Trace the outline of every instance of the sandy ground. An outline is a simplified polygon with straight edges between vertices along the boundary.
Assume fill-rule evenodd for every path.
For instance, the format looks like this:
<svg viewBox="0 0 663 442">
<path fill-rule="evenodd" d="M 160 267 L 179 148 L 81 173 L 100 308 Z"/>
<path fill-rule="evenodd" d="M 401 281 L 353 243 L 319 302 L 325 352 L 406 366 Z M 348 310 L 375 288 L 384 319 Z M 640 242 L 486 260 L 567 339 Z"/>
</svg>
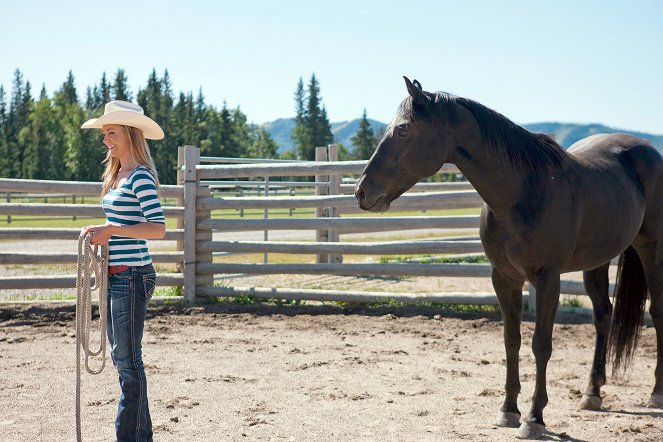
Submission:
<svg viewBox="0 0 663 442">
<path fill-rule="evenodd" d="M 457 313 L 429 308 L 343 308 L 331 305 L 275 306 L 271 305 L 220 303 L 193 307 L 161 305 L 149 308 L 144 341 L 144 358 L 150 387 L 149 394 L 156 441 L 247 441 L 270 440 L 316 441 L 512 441 L 516 430 L 492 425 L 502 400 L 505 369 L 501 322 L 495 313 Z M 70 305 L 0 305 L 0 441 L 62 441 L 75 439 L 74 413 L 75 373 L 74 307 Z M 553 355 L 548 372 L 547 440 L 604 441 L 663 441 L 663 411 L 644 408 L 652 387 L 655 362 L 655 339 L 653 329 L 646 328 L 628 378 L 610 380 L 604 391 L 604 412 L 577 411 L 576 406 L 589 374 L 594 335 L 592 324 L 578 323 L 578 315 L 560 319 L 555 328 Z M 113 423 L 118 393 L 117 377 L 109 360 L 109 365 L 100 376 L 83 375 L 83 440 L 113 441 Z M 529 349 L 533 328 L 530 317 L 523 325 L 521 412 L 528 411 L 534 378 L 534 360 Z"/>
</svg>

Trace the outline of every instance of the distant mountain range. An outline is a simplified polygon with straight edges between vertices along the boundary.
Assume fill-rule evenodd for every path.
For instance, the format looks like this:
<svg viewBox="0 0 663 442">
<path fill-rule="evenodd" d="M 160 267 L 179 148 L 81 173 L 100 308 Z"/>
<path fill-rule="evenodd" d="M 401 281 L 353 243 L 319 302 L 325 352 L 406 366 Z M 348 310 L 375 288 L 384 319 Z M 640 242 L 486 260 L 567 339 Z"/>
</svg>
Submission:
<svg viewBox="0 0 663 442">
<path fill-rule="evenodd" d="M 532 132 L 539 132 L 554 135 L 555 139 L 562 147 L 567 148 L 577 141 L 588 136 L 599 133 L 610 133 L 623 132 L 632 134 L 650 141 L 663 154 L 663 135 L 658 135 L 622 129 L 617 129 L 597 124 L 583 124 L 548 122 L 534 123 L 525 124 L 521 126 Z M 271 136 L 279 146 L 278 152 L 281 153 L 287 150 L 295 149 L 295 144 L 291 138 L 291 133 L 295 124 L 294 119 L 279 119 L 261 125 Z M 357 119 L 330 124 L 334 137 L 334 142 L 342 144 L 349 150 L 354 149 L 351 139 L 358 129 L 361 119 Z M 387 125 L 379 121 L 368 119 L 374 133 L 379 134 Z"/>
</svg>

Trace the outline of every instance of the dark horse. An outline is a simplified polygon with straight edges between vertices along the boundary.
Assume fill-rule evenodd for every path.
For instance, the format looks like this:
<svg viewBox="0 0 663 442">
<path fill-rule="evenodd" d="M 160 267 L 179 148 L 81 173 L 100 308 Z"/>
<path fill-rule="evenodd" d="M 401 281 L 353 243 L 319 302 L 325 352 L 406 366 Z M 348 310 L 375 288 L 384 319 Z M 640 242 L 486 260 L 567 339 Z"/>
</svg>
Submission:
<svg viewBox="0 0 663 442">
<path fill-rule="evenodd" d="M 595 135 L 579 141 L 566 152 L 548 136 L 528 132 L 501 115 L 474 101 L 444 93 L 423 92 L 419 83 L 405 79 L 409 96 L 404 100 L 358 182 L 355 191 L 361 209 L 377 212 L 388 210 L 391 202 L 413 186 L 420 178 L 432 175 L 446 162 L 455 164 L 473 185 L 485 202 L 481 216 L 480 237 L 491 264 L 491 276 L 502 313 L 507 361 L 505 399 L 498 416 L 497 425 L 519 427 L 518 436 L 522 438 L 538 438 L 545 432 L 543 410 L 548 401 L 546 389 L 546 368 L 552 352 L 552 331 L 559 299 L 561 273 L 582 270 L 586 290 L 592 301 L 597 334 L 592 369 L 579 408 L 597 410 L 601 405 L 600 389 L 606 382 L 606 358 L 612 358 L 613 373 L 625 368 L 633 356 L 649 290 L 651 315 L 657 336 L 657 364 L 654 388 L 648 406 L 663 409 L 663 158 L 648 142 L 627 134 Z M 519 377 L 520 326 L 522 307 L 522 286 L 527 279 L 536 289 L 536 321 L 532 347 L 536 362 L 536 381 L 531 410 L 521 421 L 517 398 L 521 388 Z M 613 314 L 608 291 L 608 270 L 611 258 L 620 256 Z"/>
</svg>

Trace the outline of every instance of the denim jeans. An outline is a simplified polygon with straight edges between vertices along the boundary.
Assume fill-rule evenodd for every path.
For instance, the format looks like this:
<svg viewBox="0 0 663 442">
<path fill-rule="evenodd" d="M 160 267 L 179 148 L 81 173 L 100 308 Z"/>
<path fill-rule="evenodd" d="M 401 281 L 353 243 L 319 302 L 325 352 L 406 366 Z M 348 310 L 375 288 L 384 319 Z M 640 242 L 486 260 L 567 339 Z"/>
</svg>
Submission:
<svg viewBox="0 0 663 442">
<path fill-rule="evenodd" d="M 107 334 L 109 340 L 112 360 L 118 372 L 121 391 L 115 425 L 117 441 L 152 441 L 153 432 L 147 397 L 147 384 L 142 357 L 142 339 L 147 306 L 154 292 L 156 275 L 152 263 L 144 266 L 129 267 L 128 270 L 109 276 L 108 283 L 108 311 Z"/>
</svg>

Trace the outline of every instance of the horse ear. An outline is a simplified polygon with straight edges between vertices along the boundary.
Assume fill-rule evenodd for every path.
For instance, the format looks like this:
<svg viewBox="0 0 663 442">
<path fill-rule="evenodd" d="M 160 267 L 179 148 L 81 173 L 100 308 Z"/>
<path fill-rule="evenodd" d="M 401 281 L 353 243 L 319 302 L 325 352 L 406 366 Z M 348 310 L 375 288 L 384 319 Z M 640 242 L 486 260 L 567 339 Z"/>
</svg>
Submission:
<svg viewBox="0 0 663 442">
<path fill-rule="evenodd" d="M 404 75 L 403 79 L 404 78 L 409 95 L 412 96 L 415 103 L 424 104 L 429 104 L 430 100 L 424 93 L 422 89 L 421 84 L 415 79 L 413 83 L 406 77 Z"/>
</svg>

